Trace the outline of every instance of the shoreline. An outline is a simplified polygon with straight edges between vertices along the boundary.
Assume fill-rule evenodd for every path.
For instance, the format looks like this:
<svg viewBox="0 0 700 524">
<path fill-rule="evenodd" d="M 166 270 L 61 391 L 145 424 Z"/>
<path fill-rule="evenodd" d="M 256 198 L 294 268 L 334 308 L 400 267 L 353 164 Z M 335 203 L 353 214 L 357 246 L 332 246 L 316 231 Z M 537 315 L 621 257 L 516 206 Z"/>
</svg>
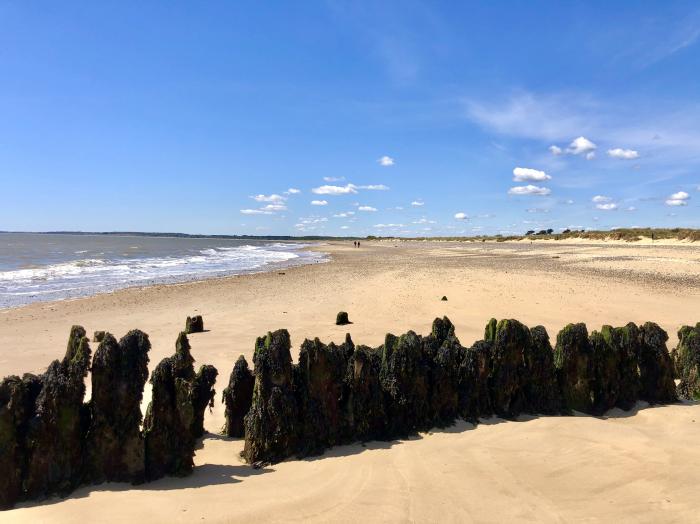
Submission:
<svg viewBox="0 0 700 524">
<path fill-rule="evenodd" d="M 501 423 L 500 419 L 484 421 L 474 432 L 465 422 L 404 440 L 349 445 L 331 449 L 319 457 L 291 460 L 255 471 L 239 459 L 244 442 L 216 435 L 225 422 L 221 394 L 239 354 L 251 362 L 256 338 L 281 327 L 290 330 L 294 362 L 303 338 L 341 343 L 348 332 L 356 344 L 381 345 L 387 332 L 428 334 L 434 318 L 446 315 L 456 325 L 456 333 L 464 347 L 481 338 L 488 318 L 515 318 L 529 326 L 544 325 L 551 339 L 569 322 L 586 322 L 589 332 L 606 324 L 656 322 L 669 333 L 668 349 L 675 347 L 678 327 L 699 321 L 700 285 L 694 279 L 700 259 L 699 250 L 644 246 L 638 247 L 537 245 L 493 246 L 446 244 L 364 242 L 359 250 L 344 242 L 330 242 L 322 247 L 330 262 L 304 265 L 289 269 L 194 282 L 131 288 L 75 300 L 36 304 L 0 311 L 0 375 L 40 372 L 63 354 L 71 325 L 80 323 L 89 332 L 107 330 L 119 338 L 135 327 L 147 332 L 151 342 L 149 371 L 172 352 L 187 315 L 203 314 L 205 332 L 189 336 L 195 365 L 212 364 L 219 370 L 214 409 L 204 415 L 207 434 L 196 451 L 194 474 L 185 478 L 166 478 L 144 486 L 113 484 L 81 488 L 67 498 L 22 505 L 1 515 L 8 522 L 32 521 L 73 522 L 85 520 L 174 522 L 200 520 L 215 522 L 302 520 L 317 521 L 376 520 L 379 514 L 387 521 L 434 520 L 451 515 L 459 520 L 534 520 L 551 522 L 589 518 L 611 519 L 688 520 L 700 509 L 693 487 L 700 481 L 700 452 L 692 444 L 700 435 L 700 404 L 680 404 L 636 411 L 633 416 L 528 418 L 526 423 Z M 346 310 L 353 325 L 335 326 L 335 315 Z M 147 385 L 142 412 L 151 396 Z"/>
<path fill-rule="evenodd" d="M 314 250 L 322 244 L 298 241 L 289 243 L 299 244 L 303 247 L 292 248 L 295 256 L 286 260 L 280 261 L 267 262 L 257 267 L 244 269 L 217 270 L 209 272 L 212 276 L 207 276 L 208 272 L 202 272 L 189 277 L 182 276 L 156 277 L 149 281 L 130 284 L 126 281 L 114 284 L 112 288 L 101 291 L 93 289 L 84 293 L 79 293 L 73 296 L 69 295 L 62 298 L 54 298 L 43 300 L 39 298 L 22 303 L 0 306 L 0 311 L 20 308 L 39 303 L 44 304 L 59 303 L 65 301 L 78 300 L 106 294 L 110 294 L 129 289 L 144 289 L 155 286 L 166 286 L 202 282 L 211 280 L 222 279 L 245 275 L 277 271 L 310 264 L 322 263 L 327 261 L 327 255 L 319 250 Z M 42 295 L 39 291 L 36 295 L 24 294 L 31 298 Z M 275 244 L 268 241 L 263 241 L 271 247 Z M 76 260 L 64 263 L 81 262 Z M 306 253 L 306 255 L 300 255 L 296 253 Z M 240 247 L 248 246 L 244 244 Z"/>
</svg>

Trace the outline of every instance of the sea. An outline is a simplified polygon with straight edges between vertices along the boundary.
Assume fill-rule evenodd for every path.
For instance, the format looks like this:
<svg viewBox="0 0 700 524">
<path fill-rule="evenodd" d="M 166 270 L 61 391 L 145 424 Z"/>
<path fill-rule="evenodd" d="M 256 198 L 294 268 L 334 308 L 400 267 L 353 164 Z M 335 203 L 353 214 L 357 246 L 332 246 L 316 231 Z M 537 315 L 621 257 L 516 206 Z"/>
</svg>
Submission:
<svg viewBox="0 0 700 524">
<path fill-rule="evenodd" d="M 41 301 L 50 301 L 82 297 L 129 287 L 200 280 L 246 273 L 278 270 L 286 267 L 325 261 L 325 256 L 313 250 L 313 244 L 299 242 L 155 236 L 119 235 L 0 233 L 0 308 L 10 308 Z"/>
</svg>

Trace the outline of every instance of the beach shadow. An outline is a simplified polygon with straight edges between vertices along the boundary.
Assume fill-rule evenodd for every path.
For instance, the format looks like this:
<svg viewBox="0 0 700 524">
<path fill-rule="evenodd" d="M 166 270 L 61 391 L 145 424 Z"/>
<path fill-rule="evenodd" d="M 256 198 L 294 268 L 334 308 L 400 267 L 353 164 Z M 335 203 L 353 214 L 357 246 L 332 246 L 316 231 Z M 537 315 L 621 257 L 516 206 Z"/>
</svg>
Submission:
<svg viewBox="0 0 700 524">
<path fill-rule="evenodd" d="M 217 485 L 242 483 L 246 478 L 274 472 L 275 468 L 268 466 L 254 469 L 250 464 L 207 464 L 196 465 L 190 475 L 182 477 L 164 477 L 160 479 L 136 485 L 118 482 L 107 482 L 99 484 L 80 486 L 65 497 L 55 495 L 48 498 L 22 502 L 17 504 L 14 508 L 28 508 L 56 504 L 68 500 L 85 498 L 97 492 L 156 491 L 175 491 L 192 488 L 200 488 Z M 201 449 L 203 439 L 210 439 L 232 441 L 237 439 L 215 434 L 205 434 L 204 438 L 199 441 L 196 449 Z"/>
</svg>

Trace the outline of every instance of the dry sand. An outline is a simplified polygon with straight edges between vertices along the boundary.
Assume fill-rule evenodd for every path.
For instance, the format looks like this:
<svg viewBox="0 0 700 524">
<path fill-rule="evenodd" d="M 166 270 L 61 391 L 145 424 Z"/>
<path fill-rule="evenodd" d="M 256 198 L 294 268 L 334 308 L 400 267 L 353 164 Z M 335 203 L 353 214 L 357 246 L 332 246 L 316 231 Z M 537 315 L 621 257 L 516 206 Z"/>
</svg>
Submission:
<svg viewBox="0 0 700 524">
<path fill-rule="evenodd" d="M 310 460 L 292 460 L 256 471 L 239 461 L 242 441 L 215 435 L 223 423 L 223 409 L 220 403 L 204 420 L 209 433 L 196 453 L 194 474 L 187 478 L 169 478 L 135 488 L 118 483 L 81 488 L 68 498 L 25 504 L 0 515 L 0 522 L 121 522 L 418 521 L 422 522 L 509 521 L 697 521 L 700 504 L 696 488 L 700 483 L 700 405 L 684 404 L 611 413 L 606 417 L 524 417 L 516 423 L 490 419 L 475 428 L 464 422 L 404 441 L 338 447 Z M 345 244 L 323 245 L 333 261 L 274 272 L 194 283 L 126 290 L 85 299 L 33 305 L 0 312 L 0 375 L 42 370 L 63 352 L 71 324 L 80 323 L 89 331 L 108 330 L 119 337 L 133 327 L 148 332 L 152 343 L 151 367 L 173 351 L 175 338 L 189 313 L 204 314 L 206 332 L 189 338 L 198 363 L 212 363 L 221 371 L 216 390 L 221 391 L 239 353 L 251 359 L 254 339 L 269 330 L 288 328 L 296 350 L 306 336 L 341 342 L 347 330 L 357 344 L 380 345 L 386 332 L 428 332 L 433 318 L 448 314 L 465 346 L 481 337 L 488 318 L 517 318 L 529 325 L 544 324 L 552 338 L 568 322 L 585 321 L 591 330 L 603 325 L 654 320 L 670 333 L 672 348 L 679 325 L 700 321 L 700 250 L 688 244 L 666 246 L 580 243 L 488 244 L 366 242 L 359 250 Z M 353 324 L 342 328 L 332 324 L 338 310 L 348 310 Z"/>
</svg>

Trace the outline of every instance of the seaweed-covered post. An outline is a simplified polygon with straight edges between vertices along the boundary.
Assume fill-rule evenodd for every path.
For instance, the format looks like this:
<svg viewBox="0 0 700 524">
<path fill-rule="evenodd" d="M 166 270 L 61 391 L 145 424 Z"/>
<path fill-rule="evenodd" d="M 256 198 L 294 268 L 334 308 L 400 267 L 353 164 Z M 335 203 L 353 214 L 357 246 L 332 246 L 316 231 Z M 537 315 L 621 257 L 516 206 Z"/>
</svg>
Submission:
<svg viewBox="0 0 700 524">
<path fill-rule="evenodd" d="M 257 339 L 254 356 L 254 365 L 255 383 L 251 408 L 245 418 L 245 444 L 242 456 L 250 463 L 270 463 L 280 461 L 298 452 L 298 408 L 293 386 L 291 350 L 288 330 L 280 329 Z"/>
<path fill-rule="evenodd" d="M 244 426 L 244 418 L 250 409 L 252 402 L 253 389 L 255 381 L 254 375 L 250 370 L 247 362 L 244 356 L 240 355 L 235 364 L 230 376 L 228 385 L 223 392 L 222 401 L 225 405 L 225 424 L 223 432 L 226 436 L 239 438 L 243 437 L 245 433 Z"/>
<path fill-rule="evenodd" d="M 144 423 L 146 476 L 149 481 L 168 475 L 184 476 L 190 473 L 193 467 L 193 460 L 195 440 L 191 432 L 191 427 L 194 416 L 191 395 L 191 382 L 182 375 L 187 375 L 178 368 L 174 357 L 169 357 L 162 360 L 156 367 L 151 376 L 152 392 L 152 400 L 148 407 Z"/>
<path fill-rule="evenodd" d="M 536 326 L 530 329 L 530 343 L 525 349 L 524 357 L 526 373 L 524 387 L 527 409 L 533 413 L 546 414 L 554 414 L 559 412 L 561 408 L 561 395 L 554 366 L 554 351 L 550 343 L 549 335 L 543 326 Z"/>
<path fill-rule="evenodd" d="M 531 344 L 530 333 L 527 327 L 515 320 L 503 319 L 497 323 L 493 339 L 491 371 L 489 382 L 490 383 L 492 404 L 495 413 L 501 416 L 510 417 L 518 416 L 525 406 L 525 399 L 523 386 L 525 379 L 525 364 L 524 357 L 526 350 Z M 491 331 L 492 321 L 487 326 L 486 330 Z"/>
<path fill-rule="evenodd" d="M 447 317 L 433 319 L 431 334 L 422 339 L 423 351 L 428 358 L 432 359 L 431 374 L 430 412 L 434 423 L 441 426 L 450 425 L 459 414 L 459 402 L 460 368 L 464 355 L 464 349 L 455 335 L 454 326 Z"/>
<path fill-rule="evenodd" d="M 22 481 L 24 476 L 27 454 L 25 438 L 29 421 L 34 415 L 36 398 L 41 388 L 39 377 L 26 373 L 22 378 L 15 376 L 9 376 L 0 381 L 0 473 L 0 510 L 12 508 L 22 497 Z"/>
<path fill-rule="evenodd" d="M 312 341 L 307 339 L 301 345 L 298 365 L 295 370 L 295 386 L 300 417 L 299 453 L 303 455 L 320 454 L 325 448 L 340 444 L 347 433 L 346 422 L 342 409 L 343 383 L 347 365 L 345 351 L 334 344 L 325 345 L 317 338 Z"/>
<path fill-rule="evenodd" d="M 189 315 L 186 319 L 185 333 L 190 334 L 202 332 L 204 331 L 203 317 L 200 315 L 190 317 Z"/>
<path fill-rule="evenodd" d="M 700 322 L 694 326 L 683 326 L 678 332 L 678 345 L 675 351 L 676 359 L 676 370 L 680 381 L 678 385 L 678 392 L 681 397 L 690 400 L 700 400 Z"/>
<path fill-rule="evenodd" d="M 86 410 L 83 405 L 85 390 L 84 380 L 89 368 L 91 352 L 85 330 L 79 326 L 73 326 L 71 332 L 65 357 L 62 361 L 55 360 L 40 378 L 42 387 L 36 401 L 36 414 L 31 422 L 26 436 L 27 458 L 26 470 L 23 482 L 26 498 L 38 498 L 55 493 L 64 495 L 68 493 L 82 482 L 86 426 Z"/>
<path fill-rule="evenodd" d="M 119 342 L 108 332 L 94 354 L 92 369 L 92 397 L 90 403 L 91 420 L 87 443 L 87 477 L 94 482 L 111 481 L 139 483 L 145 480 L 144 441 L 140 428 L 142 417 L 140 407 L 145 383 L 148 377 L 148 353 L 151 346 L 147 335 L 139 330 L 131 330 Z"/>
<path fill-rule="evenodd" d="M 652 404 L 657 403 L 677 402 L 676 388 L 674 379 L 673 364 L 666 345 L 668 334 L 654 322 L 646 322 L 640 329 L 640 336 L 639 359 L 638 363 L 641 387 L 640 392 L 640 398 Z"/>
<path fill-rule="evenodd" d="M 460 367 L 459 400 L 459 408 L 461 417 L 466 420 L 475 423 L 479 417 L 485 417 L 493 414 L 489 389 L 489 377 L 491 373 L 492 349 L 493 345 L 492 341 L 482 340 L 475 342 L 473 346 L 464 350 L 464 356 Z"/>
<path fill-rule="evenodd" d="M 554 361 L 562 394 L 565 410 L 574 410 L 589 414 L 593 412 L 592 388 L 593 384 L 593 351 L 585 324 L 579 323 L 566 325 L 558 334 L 555 348 Z"/>
<path fill-rule="evenodd" d="M 192 435 L 195 439 L 203 436 L 204 432 L 204 414 L 207 407 L 213 407 L 214 399 L 216 393 L 214 386 L 219 371 L 212 365 L 202 365 L 193 380 L 192 385 L 193 420 L 191 426 L 191 431 Z"/>
<path fill-rule="evenodd" d="M 387 430 L 384 397 L 380 381 L 380 371 L 382 356 L 382 349 L 375 349 L 361 345 L 355 348 L 349 360 L 346 373 L 345 384 L 348 391 L 345 406 L 347 420 L 354 437 L 362 441 L 373 440 L 381 440 L 386 438 Z"/>
<path fill-rule="evenodd" d="M 591 346 L 593 351 L 593 407 L 592 412 L 598 415 L 602 414 L 617 405 L 620 394 L 620 355 L 619 346 L 620 340 L 617 330 L 608 325 L 604 325 L 600 332 L 596 331 L 591 332 L 590 337 Z"/>
<path fill-rule="evenodd" d="M 212 366 L 204 364 L 195 375 L 189 341 L 185 333 L 181 331 L 176 342 L 175 354 L 162 360 L 152 374 L 151 381 L 153 387 L 152 400 L 148 407 L 144 422 L 146 475 L 149 481 L 167 475 L 183 476 L 192 472 L 195 441 L 203 432 L 203 419 L 206 406 L 210 404 L 215 394 L 213 387 L 218 371 Z"/>
<path fill-rule="evenodd" d="M 382 387 L 387 397 L 386 409 L 388 417 L 388 430 L 390 436 L 406 436 L 418 430 L 427 428 L 432 423 L 429 406 L 429 394 L 430 388 L 429 365 L 424 356 L 420 337 L 413 331 L 409 331 L 398 338 L 388 333 L 385 339 L 380 376 Z"/>
</svg>

